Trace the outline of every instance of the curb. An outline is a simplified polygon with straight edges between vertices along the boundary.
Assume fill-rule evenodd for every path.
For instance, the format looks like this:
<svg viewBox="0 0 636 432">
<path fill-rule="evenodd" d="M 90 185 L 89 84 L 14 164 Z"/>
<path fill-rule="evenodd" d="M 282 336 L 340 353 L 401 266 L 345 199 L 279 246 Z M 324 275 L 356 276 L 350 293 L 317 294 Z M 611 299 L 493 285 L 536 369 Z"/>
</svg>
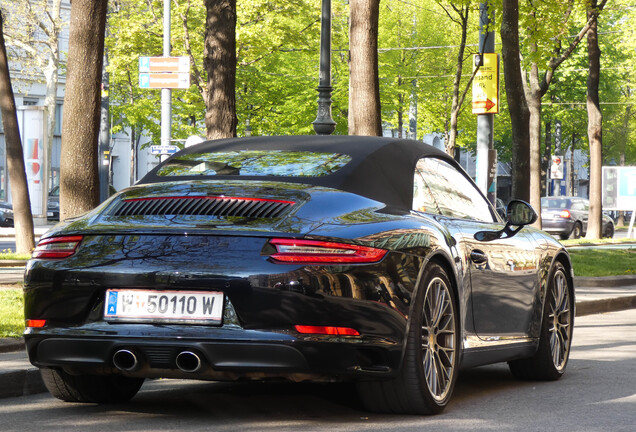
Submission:
<svg viewBox="0 0 636 432">
<path fill-rule="evenodd" d="M 574 277 L 574 283 L 575 287 L 616 287 L 629 286 L 636 285 L 636 275 L 623 275 L 621 276 L 593 277 Z"/>
<path fill-rule="evenodd" d="M 20 351 L 25 349 L 25 342 L 23 338 L 16 339 L 12 338 L 0 338 L 0 353 L 4 353 Z"/>
<path fill-rule="evenodd" d="M 25 260 L 0 260 L 0 266 L 5 267 L 25 267 L 27 261 Z"/>
<path fill-rule="evenodd" d="M 636 296 L 626 296 L 624 297 L 596 300 L 582 301 L 576 303 L 576 310 L 575 317 L 610 312 L 620 311 L 630 309 L 636 309 Z"/>
<path fill-rule="evenodd" d="M 42 380 L 39 370 L 36 368 L 28 368 L 30 369 L 7 372 L 0 372 L 0 398 L 17 397 L 42 393 L 47 391 Z"/>
</svg>

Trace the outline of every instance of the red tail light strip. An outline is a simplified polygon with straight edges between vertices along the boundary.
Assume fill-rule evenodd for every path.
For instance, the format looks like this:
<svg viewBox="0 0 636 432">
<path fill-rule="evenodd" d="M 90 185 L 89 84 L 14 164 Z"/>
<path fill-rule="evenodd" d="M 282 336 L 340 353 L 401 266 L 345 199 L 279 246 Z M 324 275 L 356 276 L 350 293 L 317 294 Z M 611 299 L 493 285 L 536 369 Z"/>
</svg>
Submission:
<svg viewBox="0 0 636 432">
<path fill-rule="evenodd" d="M 46 324 L 46 320 L 40 320 L 29 319 L 25 320 L 25 325 L 26 327 L 37 328 L 41 328 L 45 326 Z"/>
<path fill-rule="evenodd" d="M 186 199 L 190 200 L 195 199 L 220 200 L 254 201 L 263 202 L 268 202 L 281 203 L 285 204 L 294 205 L 295 203 L 294 201 L 271 199 L 244 197 L 213 196 L 168 196 L 164 197 L 151 197 L 139 198 L 125 199 L 122 201 L 129 202 L 147 201 L 156 200 L 163 200 Z"/>
<path fill-rule="evenodd" d="M 310 240 L 284 239 L 271 239 L 269 243 L 276 247 L 277 253 L 270 256 L 273 260 L 284 263 L 325 264 L 375 263 L 381 261 L 387 253 L 387 250 L 363 246 L 341 243 Z"/>
<path fill-rule="evenodd" d="M 53 237 L 41 240 L 33 251 L 32 258 L 47 259 L 63 259 L 72 256 L 81 242 L 83 238 L 82 236 L 62 236 L 60 237 Z"/>
<path fill-rule="evenodd" d="M 360 336 L 360 333 L 356 329 L 345 327 L 319 326 L 297 325 L 296 324 L 295 328 L 297 332 L 304 334 L 318 334 L 329 335 L 352 336 Z"/>
</svg>

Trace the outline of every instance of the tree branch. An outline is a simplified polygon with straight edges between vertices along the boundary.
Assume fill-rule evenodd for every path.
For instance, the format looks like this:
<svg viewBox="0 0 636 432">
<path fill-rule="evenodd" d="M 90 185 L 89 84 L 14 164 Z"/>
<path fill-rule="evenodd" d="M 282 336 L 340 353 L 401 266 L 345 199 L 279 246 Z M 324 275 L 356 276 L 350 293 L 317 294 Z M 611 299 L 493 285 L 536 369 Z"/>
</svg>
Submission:
<svg viewBox="0 0 636 432">
<path fill-rule="evenodd" d="M 591 25 L 598 17 L 608 0 L 602 0 L 594 12 L 590 16 L 586 23 L 569 46 L 561 56 L 557 58 L 552 58 L 549 63 L 548 68 L 541 83 L 541 94 L 543 95 L 547 91 L 553 77 L 555 71 L 572 53 L 587 33 Z"/>
</svg>

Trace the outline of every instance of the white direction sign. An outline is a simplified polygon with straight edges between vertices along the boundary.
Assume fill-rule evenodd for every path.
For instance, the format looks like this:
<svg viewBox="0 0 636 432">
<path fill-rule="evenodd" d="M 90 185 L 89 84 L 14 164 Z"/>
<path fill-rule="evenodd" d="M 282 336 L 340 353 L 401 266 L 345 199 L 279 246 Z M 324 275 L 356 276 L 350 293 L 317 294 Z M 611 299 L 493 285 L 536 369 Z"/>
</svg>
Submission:
<svg viewBox="0 0 636 432">
<path fill-rule="evenodd" d="M 189 57 L 139 57 L 139 84 L 140 88 L 185 89 L 190 88 L 190 62 Z"/>
<path fill-rule="evenodd" d="M 152 145 L 151 148 L 151 154 L 160 155 L 160 154 L 167 155 L 173 154 L 177 152 L 179 149 L 176 145 Z"/>
<path fill-rule="evenodd" d="M 139 57 L 139 73 L 190 73 L 190 62 L 189 57 L 185 56 L 180 57 Z"/>
<path fill-rule="evenodd" d="M 165 88 L 188 89 L 190 86 L 190 73 L 139 73 L 139 84 L 140 88 Z"/>
</svg>

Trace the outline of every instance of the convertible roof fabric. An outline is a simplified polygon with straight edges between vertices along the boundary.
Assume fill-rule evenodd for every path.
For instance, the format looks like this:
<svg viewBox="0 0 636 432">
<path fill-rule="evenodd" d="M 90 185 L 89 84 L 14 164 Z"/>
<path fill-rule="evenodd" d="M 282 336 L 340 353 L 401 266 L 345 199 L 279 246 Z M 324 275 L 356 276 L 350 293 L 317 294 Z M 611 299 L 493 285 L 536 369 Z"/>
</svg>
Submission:
<svg viewBox="0 0 636 432">
<path fill-rule="evenodd" d="M 330 175 L 318 177 L 240 176 L 240 180 L 252 180 L 303 183 L 328 187 L 358 194 L 399 208 L 410 209 L 412 204 L 413 172 L 418 159 L 426 156 L 430 156 L 442 159 L 461 169 L 457 163 L 447 154 L 431 146 L 419 141 L 382 137 L 360 136 L 267 136 L 223 139 L 207 141 L 184 149 L 170 157 L 140 180 L 139 184 L 184 180 L 220 180 L 227 179 L 238 180 L 236 176 L 217 175 L 213 176 L 179 176 L 179 178 L 156 175 L 162 165 L 187 154 L 252 150 L 312 151 L 347 154 L 352 158 L 348 164 Z"/>
</svg>

